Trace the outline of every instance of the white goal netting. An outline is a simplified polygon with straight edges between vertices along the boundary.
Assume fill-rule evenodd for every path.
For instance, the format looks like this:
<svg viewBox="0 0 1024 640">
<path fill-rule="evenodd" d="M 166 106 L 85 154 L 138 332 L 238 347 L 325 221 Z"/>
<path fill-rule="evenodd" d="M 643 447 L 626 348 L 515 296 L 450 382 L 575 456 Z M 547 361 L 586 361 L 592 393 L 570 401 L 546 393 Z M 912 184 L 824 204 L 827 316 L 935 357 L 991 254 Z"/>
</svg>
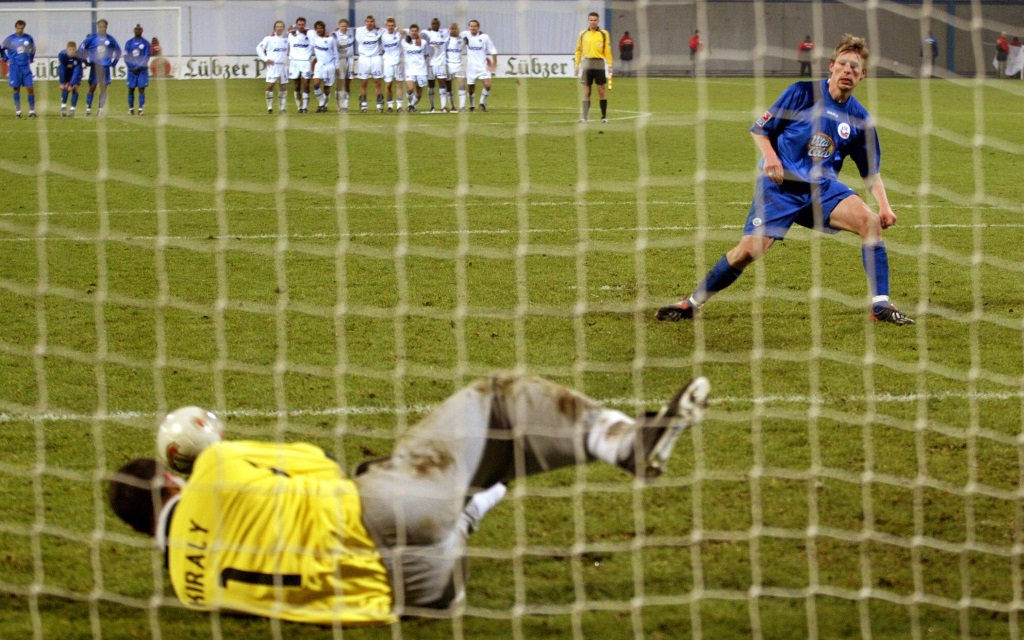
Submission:
<svg viewBox="0 0 1024 640">
<path fill-rule="evenodd" d="M 851 2 L 579 2 L 574 0 L 274 2 L 198 1 L 179 3 L 0 2 L 0 21 L 24 20 L 37 45 L 36 120 L 15 119 L 10 88 L 0 93 L 0 423 L 1 637 L 241 637 L 246 636 L 756 638 L 1021 637 L 1024 368 L 1021 153 L 1021 19 L 1013 3 Z M 596 464 L 516 482 L 470 541 L 468 597 L 451 619 L 371 629 L 320 629 L 185 611 L 170 588 L 161 552 L 119 522 L 106 505 L 106 479 L 129 458 L 150 455 L 158 417 L 181 405 L 205 405 L 226 419 L 229 438 L 315 443 L 352 471 L 360 461 L 387 455 L 396 438 L 457 389 L 496 368 L 526 371 L 557 380 L 628 414 L 658 407 L 692 375 L 706 375 L 714 386 L 708 419 L 680 440 L 665 476 L 647 485 Z M 885 183 L 898 223 L 886 232 L 894 304 L 918 322 L 904 328 L 873 322 L 858 236 L 794 229 L 690 321 L 657 322 L 657 309 L 684 298 L 742 234 L 759 157 L 747 131 L 809 64 L 811 79 L 825 79 L 832 48 L 845 32 L 865 37 L 871 49 L 868 76 L 854 93 L 878 125 Z M 407 26 L 478 22 L 499 50 L 484 112 L 482 78 L 462 113 L 441 113 L 441 87 L 423 87 L 417 113 L 376 114 L 374 82 L 368 84 L 368 114 L 359 114 L 359 78 L 351 80 L 347 113 L 332 94 L 321 114 L 313 89 L 304 114 L 288 81 L 284 113 L 267 114 L 264 75 L 254 50 L 276 20 L 363 24 L 367 14 Z M 79 42 L 101 17 L 123 45 L 136 23 L 161 41 L 172 72 L 151 77 L 144 118 L 128 115 L 124 77 L 115 72 L 104 118 L 79 115 L 62 119 L 55 59 L 69 39 Z M 571 55 L 592 10 L 609 33 L 615 68 L 604 124 L 596 88 L 585 125 Z M 877 210 L 850 160 L 839 176 Z M 410 90 L 402 83 L 381 106 L 407 110 Z M 626 32 L 635 42 L 632 61 L 619 58 Z"/>
</svg>

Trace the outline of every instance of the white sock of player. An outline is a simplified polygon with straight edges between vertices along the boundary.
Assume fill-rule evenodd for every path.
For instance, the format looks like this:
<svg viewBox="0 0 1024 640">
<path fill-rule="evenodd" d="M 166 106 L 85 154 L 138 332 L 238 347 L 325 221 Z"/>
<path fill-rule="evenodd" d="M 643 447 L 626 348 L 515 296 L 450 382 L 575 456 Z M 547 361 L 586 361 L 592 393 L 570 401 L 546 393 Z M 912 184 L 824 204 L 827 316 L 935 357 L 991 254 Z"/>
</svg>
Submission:
<svg viewBox="0 0 1024 640">
<path fill-rule="evenodd" d="M 323 107 L 325 101 L 322 89 L 319 87 L 314 87 L 314 96 L 317 98 L 318 106 Z"/>
<path fill-rule="evenodd" d="M 343 95 L 343 101 L 341 107 L 348 110 L 350 98 L 350 91 L 344 91 L 338 93 Z"/>
<path fill-rule="evenodd" d="M 286 91 L 282 90 L 279 93 L 279 102 L 280 109 L 283 113 L 286 108 L 287 96 Z"/>
<path fill-rule="evenodd" d="M 447 90 L 443 87 L 439 87 L 440 101 L 440 107 L 442 110 L 447 108 Z"/>
<path fill-rule="evenodd" d="M 267 109 L 272 111 L 273 99 L 273 95 L 274 95 L 272 90 L 266 91 L 266 95 Z"/>
<path fill-rule="evenodd" d="M 309 99 L 309 93 L 307 92 L 303 92 L 302 95 L 302 109 L 308 109 Z"/>
<path fill-rule="evenodd" d="M 402 109 L 402 101 L 400 98 L 396 98 L 395 102 L 397 111 Z"/>
<path fill-rule="evenodd" d="M 431 110 L 435 109 L 435 87 L 431 86 L 428 89 L 428 98 L 431 105 Z"/>
<path fill-rule="evenodd" d="M 469 525 L 468 529 L 469 533 L 475 532 L 478 528 L 482 520 L 490 510 L 500 503 L 507 493 L 507 486 L 499 482 L 486 489 L 475 494 L 469 501 L 463 511 Z"/>
<path fill-rule="evenodd" d="M 293 92 L 294 101 L 295 103 L 296 109 L 301 109 L 301 94 L 298 92 Z"/>
<path fill-rule="evenodd" d="M 487 87 L 483 88 L 479 102 L 481 105 L 485 104 L 485 101 L 490 92 L 490 91 Z"/>
<path fill-rule="evenodd" d="M 637 433 L 634 420 L 618 410 L 601 409 L 586 436 L 585 442 L 587 451 L 596 458 L 610 464 L 617 464 L 621 461 L 627 459 L 633 448 L 635 437 Z"/>
<path fill-rule="evenodd" d="M 464 109 L 466 105 L 466 89 L 459 89 L 459 109 Z"/>
</svg>

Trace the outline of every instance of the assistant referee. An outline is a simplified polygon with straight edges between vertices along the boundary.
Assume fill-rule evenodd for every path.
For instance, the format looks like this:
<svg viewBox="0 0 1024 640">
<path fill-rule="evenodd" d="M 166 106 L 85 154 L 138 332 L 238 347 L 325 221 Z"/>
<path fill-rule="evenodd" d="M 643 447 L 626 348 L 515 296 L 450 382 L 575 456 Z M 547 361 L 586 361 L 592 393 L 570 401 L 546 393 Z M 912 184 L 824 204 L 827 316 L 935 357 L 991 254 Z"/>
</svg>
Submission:
<svg viewBox="0 0 1024 640">
<path fill-rule="evenodd" d="M 588 29 L 581 31 L 577 43 L 574 62 L 574 73 L 579 76 L 583 88 L 582 111 L 581 123 L 587 123 L 589 114 L 591 90 L 591 85 L 597 84 L 600 102 L 602 122 L 607 122 L 607 106 L 606 87 L 607 77 L 612 74 L 613 60 L 609 32 L 599 27 L 599 15 L 592 11 L 588 16 Z"/>
</svg>

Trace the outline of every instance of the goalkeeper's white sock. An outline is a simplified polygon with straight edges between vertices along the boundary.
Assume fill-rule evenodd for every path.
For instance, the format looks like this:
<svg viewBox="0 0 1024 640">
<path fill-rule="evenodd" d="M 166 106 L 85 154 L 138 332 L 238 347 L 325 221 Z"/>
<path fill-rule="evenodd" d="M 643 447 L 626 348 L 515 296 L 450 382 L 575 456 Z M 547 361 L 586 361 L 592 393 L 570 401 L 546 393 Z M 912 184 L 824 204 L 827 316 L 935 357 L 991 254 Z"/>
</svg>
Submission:
<svg viewBox="0 0 1024 640">
<path fill-rule="evenodd" d="M 490 92 L 490 91 L 487 87 L 483 88 L 479 102 L 481 105 L 485 104 L 485 101 Z"/>
<path fill-rule="evenodd" d="M 634 445 L 634 440 L 638 433 L 635 420 L 617 410 L 601 409 L 587 433 L 585 441 L 587 452 L 599 460 L 615 465 L 629 457 Z"/>
<path fill-rule="evenodd" d="M 466 105 L 466 89 L 459 89 L 459 110 L 464 109 Z"/>
<path fill-rule="evenodd" d="M 463 511 L 463 515 L 467 521 L 468 526 L 468 533 L 472 533 L 476 531 L 485 515 L 499 503 L 505 496 L 507 492 L 507 486 L 500 482 L 488 488 L 475 494 L 469 501 Z"/>
</svg>

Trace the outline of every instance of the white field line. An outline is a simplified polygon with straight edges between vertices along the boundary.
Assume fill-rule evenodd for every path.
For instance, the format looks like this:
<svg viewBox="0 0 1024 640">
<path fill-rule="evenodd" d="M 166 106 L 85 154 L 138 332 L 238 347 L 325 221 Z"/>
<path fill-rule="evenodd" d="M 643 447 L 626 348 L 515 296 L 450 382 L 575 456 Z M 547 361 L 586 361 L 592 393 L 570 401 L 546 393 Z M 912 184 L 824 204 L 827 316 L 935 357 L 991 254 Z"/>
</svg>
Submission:
<svg viewBox="0 0 1024 640">
<path fill-rule="evenodd" d="M 217 412 L 222 416 L 232 418 L 276 419 L 281 418 L 345 416 L 392 415 L 423 415 L 433 410 L 437 405 L 417 404 L 400 409 L 395 407 L 377 406 L 362 406 L 323 408 L 304 408 L 281 411 L 270 409 L 237 409 Z M 157 419 L 158 413 L 150 411 L 119 411 L 102 414 L 51 412 L 39 414 L 28 412 L 0 412 L 0 424 L 23 423 L 38 421 L 51 423 L 100 421 L 125 422 Z M 997 392 L 939 392 L 920 394 L 880 394 L 844 397 L 844 401 L 856 401 L 905 404 L 918 402 L 922 400 L 958 400 L 999 401 L 1024 399 L 1024 390 Z M 711 400 L 712 405 L 759 405 L 788 404 L 809 405 L 816 400 L 810 396 L 801 394 L 753 397 L 722 397 Z M 667 402 L 667 398 L 642 401 L 632 398 L 619 397 L 598 400 L 603 406 L 657 406 Z M 823 404 L 828 404 L 828 399 L 818 399 Z"/>
<path fill-rule="evenodd" d="M 214 241 L 223 240 L 246 241 L 311 240 L 335 240 L 343 238 L 356 239 L 398 237 L 459 236 L 491 236 L 518 235 L 522 230 L 517 229 L 501 229 L 431 230 L 404 232 L 357 232 L 344 234 L 332 233 L 290 234 L 229 234 L 225 236 L 204 234 L 191 236 L 181 235 L 154 236 L 117 233 L 108 233 L 108 240 L 112 242 L 122 241 L 145 242 L 160 240 L 193 241 Z M 589 227 L 584 230 L 590 233 L 684 232 L 719 230 L 738 230 L 743 228 L 743 224 L 704 225 L 673 225 L 634 227 Z M 1024 228 L 1024 223 L 983 224 L 931 224 L 903 225 L 903 228 L 953 229 Z M 48 242 L 63 241 L 67 242 L 94 243 L 98 239 L 94 236 L 48 236 L 43 237 Z M 0 237 L 0 243 L 25 243 L 39 241 L 37 236 Z M 577 229 L 553 228 L 531 228 L 524 231 L 528 234 L 564 233 Z"/>
<path fill-rule="evenodd" d="M 637 200 L 576 201 L 568 198 L 563 200 L 539 201 L 526 201 L 526 206 L 544 208 L 585 206 L 590 207 L 615 206 L 619 207 L 630 204 L 639 204 Z M 95 210 L 73 211 L 0 211 L 0 218 L 29 218 L 75 216 L 96 216 L 100 214 Z M 400 207 L 406 210 L 453 208 L 461 205 L 454 198 L 449 201 L 409 202 Z M 981 204 L 974 206 L 949 203 L 941 205 L 930 205 L 929 210 L 972 210 L 976 208 L 1021 213 L 991 204 Z M 348 211 L 380 211 L 387 208 L 398 209 L 398 204 L 369 203 L 365 204 L 346 202 L 342 207 Z M 234 205 L 223 207 L 224 213 L 244 213 L 277 211 L 277 206 L 247 206 Z M 169 208 L 162 211 L 165 215 L 183 214 L 216 213 L 222 209 L 215 207 Z M 106 216 L 127 215 L 136 216 L 145 215 L 155 215 L 162 212 L 156 209 L 107 209 Z M 672 206 L 685 207 L 698 205 L 697 201 L 679 200 L 643 200 L 644 206 Z M 748 207 L 751 200 L 720 202 L 704 202 L 705 208 L 726 207 Z M 491 200 L 482 196 L 482 205 L 489 207 L 518 206 L 522 200 Z M 335 204 L 302 206 L 301 210 L 335 210 Z M 913 203 L 892 205 L 894 209 L 918 209 L 923 207 Z M 351 195 L 347 200 L 355 199 Z"/>
</svg>

